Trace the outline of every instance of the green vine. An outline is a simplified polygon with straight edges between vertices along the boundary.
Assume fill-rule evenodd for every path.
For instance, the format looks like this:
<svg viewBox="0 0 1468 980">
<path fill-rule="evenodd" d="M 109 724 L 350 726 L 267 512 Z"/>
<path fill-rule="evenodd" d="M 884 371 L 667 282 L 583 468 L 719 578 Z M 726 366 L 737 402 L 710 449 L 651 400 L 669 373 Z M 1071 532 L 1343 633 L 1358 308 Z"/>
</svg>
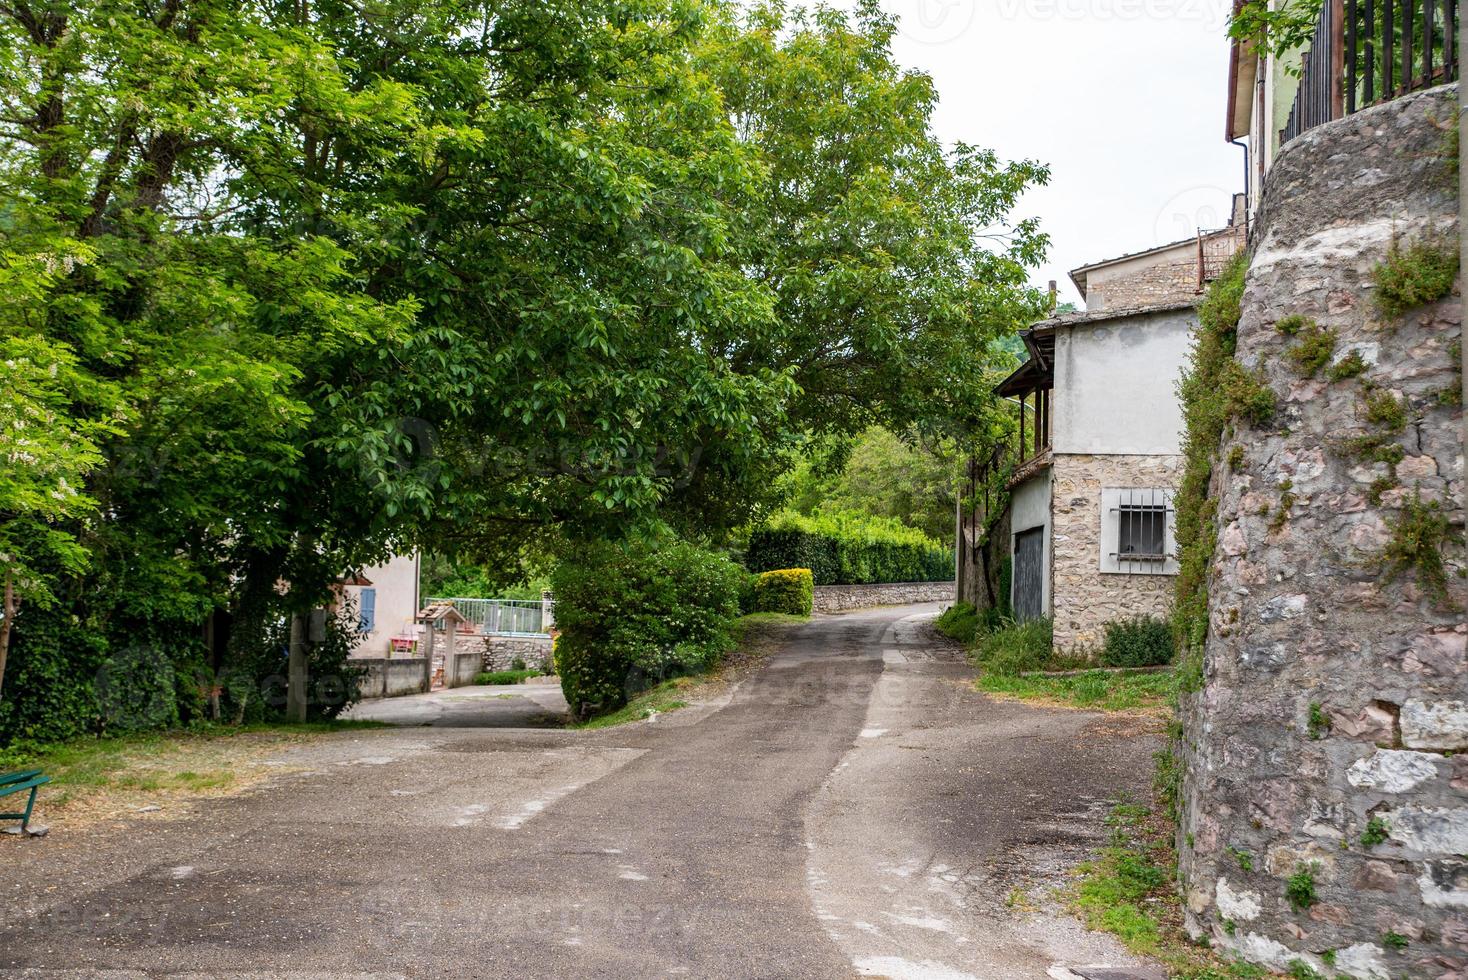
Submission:
<svg viewBox="0 0 1468 980">
<path fill-rule="evenodd" d="M 1456 241 L 1444 242 L 1421 239 L 1404 247 L 1394 239 L 1386 257 L 1374 270 L 1373 277 L 1376 287 L 1376 306 L 1385 317 L 1395 319 L 1416 308 L 1443 298 L 1451 293 L 1459 269 L 1459 251 Z"/>
<path fill-rule="evenodd" d="M 1301 68 L 1287 56 L 1311 43 L 1324 0 L 1295 0 L 1281 4 L 1277 9 L 1272 9 L 1269 0 L 1246 0 L 1232 16 L 1229 26 L 1229 36 L 1237 40 L 1253 43 L 1282 60 L 1284 70 L 1298 77 Z"/>
<path fill-rule="evenodd" d="M 1415 572 L 1419 584 L 1434 605 L 1441 610 L 1449 611 L 1457 608 L 1450 598 L 1442 549 L 1448 541 L 1457 537 L 1450 529 L 1448 518 L 1437 501 L 1423 502 L 1419 490 L 1414 490 L 1412 498 L 1404 504 L 1400 517 L 1392 528 L 1392 536 L 1383 554 L 1385 583 L 1390 584 L 1405 573 Z"/>
</svg>

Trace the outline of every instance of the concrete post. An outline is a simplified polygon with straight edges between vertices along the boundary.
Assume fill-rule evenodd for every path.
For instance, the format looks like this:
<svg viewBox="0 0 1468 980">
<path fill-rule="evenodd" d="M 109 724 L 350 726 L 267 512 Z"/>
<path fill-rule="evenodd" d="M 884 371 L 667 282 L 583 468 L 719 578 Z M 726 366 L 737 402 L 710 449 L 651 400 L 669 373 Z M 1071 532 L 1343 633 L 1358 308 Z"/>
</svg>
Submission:
<svg viewBox="0 0 1468 980">
<path fill-rule="evenodd" d="M 286 710 L 287 720 L 293 723 L 302 723 L 306 722 L 308 673 L 307 654 L 307 627 L 306 616 L 301 612 L 292 613 L 290 624 L 288 667 L 288 685 Z"/>
<path fill-rule="evenodd" d="M 424 621 L 424 637 L 422 647 L 422 651 L 425 658 L 424 679 L 424 691 L 431 691 L 432 667 L 434 657 L 436 637 L 436 630 L 432 621 Z"/>
</svg>

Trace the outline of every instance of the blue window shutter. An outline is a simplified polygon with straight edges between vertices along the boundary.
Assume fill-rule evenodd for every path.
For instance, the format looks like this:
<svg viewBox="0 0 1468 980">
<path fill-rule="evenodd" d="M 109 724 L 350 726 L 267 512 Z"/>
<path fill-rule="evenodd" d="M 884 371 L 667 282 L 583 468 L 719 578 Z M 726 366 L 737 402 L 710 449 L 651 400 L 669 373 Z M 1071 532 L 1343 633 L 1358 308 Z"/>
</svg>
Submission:
<svg viewBox="0 0 1468 980">
<path fill-rule="evenodd" d="M 360 592 L 359 607 L 361 628 L 361 632 L 371 632 L 375 627 L 375 604 L 376 592 L 375 588 L 362 588 Z"/>
</svg>

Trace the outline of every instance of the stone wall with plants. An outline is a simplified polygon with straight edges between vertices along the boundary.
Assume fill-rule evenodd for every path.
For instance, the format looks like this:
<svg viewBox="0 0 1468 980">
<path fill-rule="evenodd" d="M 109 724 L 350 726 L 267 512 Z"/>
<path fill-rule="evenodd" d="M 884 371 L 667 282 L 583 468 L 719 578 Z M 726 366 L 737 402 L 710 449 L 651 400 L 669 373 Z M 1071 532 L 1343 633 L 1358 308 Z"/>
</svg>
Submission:
<svg viewBox="0 0 1468 980">
<path fill-rule="evenodd" d="M 1193 376 L 1182 387 L 1190 427 L 1178 519 L 1182 566 L 1176 623 L 1188 652 L 1180 726 L 1179 851 L 1189 928 L 1221 947 L 1276 969 L 1371 978 L 1462 976 L 1468 968 L 1468 759 L 1468 687 L 1461 414 L 1461 300 L 1457 291 L 1456 92 L 1447 87 L 1403 98 L 1313 130 L 1286 146 L 1269 176 L 1245 278 L 1236 267 L 1205 302 Z"/>
</svg>

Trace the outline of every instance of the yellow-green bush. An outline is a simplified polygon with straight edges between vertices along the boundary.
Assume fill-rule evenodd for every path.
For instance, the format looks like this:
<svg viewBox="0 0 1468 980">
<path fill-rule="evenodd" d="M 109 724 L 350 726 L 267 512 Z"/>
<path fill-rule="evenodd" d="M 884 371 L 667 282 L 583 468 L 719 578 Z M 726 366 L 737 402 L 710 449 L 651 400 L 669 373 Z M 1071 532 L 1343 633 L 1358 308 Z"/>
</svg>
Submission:
<svg viewBox="0 0 1468 980">
<path fill-rule="evenodd" d="M 813 573 L 807 567 L 766 571 L 755 576 L 754 587 L 754 611 L 773 612 L 801 616 L 810 616 L 813 605 Z"/>
</svg>

